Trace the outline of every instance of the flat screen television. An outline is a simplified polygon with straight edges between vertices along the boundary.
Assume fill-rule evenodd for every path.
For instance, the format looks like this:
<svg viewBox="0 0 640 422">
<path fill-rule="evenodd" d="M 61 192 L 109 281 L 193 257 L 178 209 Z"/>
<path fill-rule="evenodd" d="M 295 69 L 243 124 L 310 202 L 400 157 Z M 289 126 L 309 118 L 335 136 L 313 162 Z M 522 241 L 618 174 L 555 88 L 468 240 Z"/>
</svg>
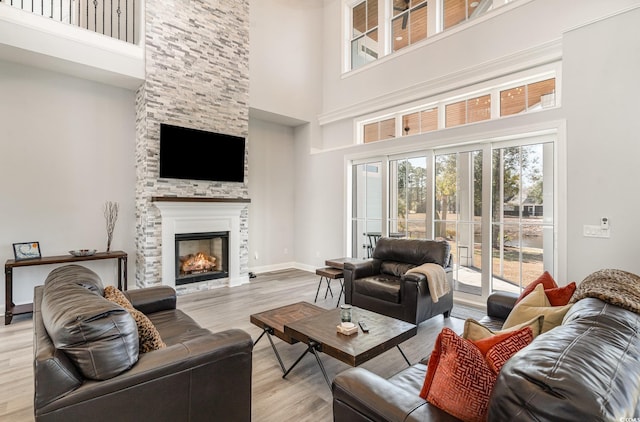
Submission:
<svg viewBox="0 0 640 422">
<path fill-rule="evenodd" d="M 224 182 L 244 182 L 245 158 L 245 138 L 241 137 L 164 124 L 160 126 L 160 142 L 159 175 L 162 178 Z"/>
</svg>

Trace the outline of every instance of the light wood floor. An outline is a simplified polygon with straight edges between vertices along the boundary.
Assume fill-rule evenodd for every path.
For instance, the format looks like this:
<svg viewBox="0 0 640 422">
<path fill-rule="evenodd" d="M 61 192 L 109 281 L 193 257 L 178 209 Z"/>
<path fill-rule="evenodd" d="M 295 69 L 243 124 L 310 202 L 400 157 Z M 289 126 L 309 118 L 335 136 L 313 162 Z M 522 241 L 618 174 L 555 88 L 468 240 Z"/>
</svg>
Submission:
<svg viewBox="0 0 640 422">
<path fill-rule="evenodd" d="M 284 270 L 275 272 L 260 274 L 247 285 L 231 288 L 223 288 L 178 297 L 178 307 L 186 312 L 203 326 L 213 331 L 235 328 L 245 329 L 255 340 L 261 334 L 261 330 L 249 322 L 248 315 L 302 300 L 313 302 L 319 278 L 313 273 L 297 270 Z M 332 398 L 331 393 L 314 358 L 309 355 L 283 380 L 280 368 L 267 339 L 263 338 L 253 349 L 253 376 L 252 415 L 254 421 L 304 421 L 311 420 L 332 421 Z M 10 326 L 0 325 L 0 421 L 33 421 L 32 319 L 27 316 L 18 316 Z M 412 363 L 429 355 L 437 335 L 443 326 L 449 326 L 457 332 L 462 332 L 463 321 L 455 318 L 444 319 L 441 315 L 420 324 L 417 336 L 402 344 L 402 349 Z M 406 364 L 397 349 L 391 349 L 361 366 L 386 378 L 405 368 Z M 288 345 L 275 338 L 275 343 L 286 366 L 290 366 L 306 348 L 303 344 Z M 345 364 L 323 354 L 320 355 L 330 378 L 350 367 Z M 317 304 L 327 308 L 336 307 L 338 282 L 333 281 L 336 297 L 324 300 L 322 291 Z"/>
</svg>

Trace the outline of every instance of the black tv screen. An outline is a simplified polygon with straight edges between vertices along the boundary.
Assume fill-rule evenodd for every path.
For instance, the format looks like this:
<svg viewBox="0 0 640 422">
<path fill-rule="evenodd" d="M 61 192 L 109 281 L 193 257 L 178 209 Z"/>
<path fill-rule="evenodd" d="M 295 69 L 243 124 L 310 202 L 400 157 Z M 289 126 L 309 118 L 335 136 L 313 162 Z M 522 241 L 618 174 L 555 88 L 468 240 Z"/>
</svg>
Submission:
<svg viewBox="0 0 640 422">
<path fill-rule="evenodd" d="M 160 160 L 159 172 L 160 178 L 184 179 L 225 182 L 244 182 L 245 156 L 245 138 L 241 137 L 164 124 L 160 126 Z"/>
</svg>

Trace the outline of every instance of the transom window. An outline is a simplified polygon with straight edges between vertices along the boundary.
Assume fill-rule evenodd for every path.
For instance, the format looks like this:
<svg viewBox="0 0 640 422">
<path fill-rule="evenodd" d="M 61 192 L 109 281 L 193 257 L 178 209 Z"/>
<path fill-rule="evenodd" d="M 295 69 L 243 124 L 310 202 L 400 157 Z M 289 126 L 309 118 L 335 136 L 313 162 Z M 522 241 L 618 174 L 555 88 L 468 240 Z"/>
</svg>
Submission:
<svg viewBox="0 0 640 422">
<path fill-rule="evenodd" d="M 364 142 L 366 143 L 373 142 L 381 140 L 390 139 L 395 137 L 395 118 L 392 118 L 364 125 Z"/>
<path fill-rule="evenodd" d="M 556 106 L 556 79 L 547 77 L 542 79 L 539 77 L 524 83 L 505 83 L 489 89 L 480 95 L 476 93 L 466 98 L 459 96 L 454 100 L 444 100 L 434 104 L 433 102 L 423 108 L 413 107 L 409 110 L 400 110 L 390 117 L 388 111 L 383 118 L 370 119 L 361 121 L 357 124 L 362 125 L 362 131 L 363 135 L 360 142 L 366 143 L 399 137 L 419 134 L 431 131 L 512 115 L 531 112 Z M 495 107 L 491 104 L 497 103 Z"/>
</svg>

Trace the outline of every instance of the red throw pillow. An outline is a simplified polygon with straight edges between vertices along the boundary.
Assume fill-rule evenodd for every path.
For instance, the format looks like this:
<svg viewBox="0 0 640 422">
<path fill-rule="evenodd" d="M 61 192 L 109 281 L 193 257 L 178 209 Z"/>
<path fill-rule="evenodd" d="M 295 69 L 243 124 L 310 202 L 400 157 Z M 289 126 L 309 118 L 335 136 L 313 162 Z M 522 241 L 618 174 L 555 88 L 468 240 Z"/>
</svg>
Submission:
<svg viewBox="0 0 640 422">
<path fill-rule="evenodd" d="M 434 349 L 429 360 L 427 372 L 420 396 L 433 405 L 460 419 L 468 421 L 485 421 L 487 416 L 489 399 L 497 377 L 497 373 L 507 359 L 527 344 L 532 341 L 533 335 L 529 327 L 502 335 L 496 336 L 501 339 L 487 349 L 487 358 L 474 343 L 459 336 L 450 329 L 445 327 L 438 336 Z"/>
<path fill-rule="evenodd" d="M 552 306 L 563 306 L 568 304 L 576 288 L 576 283 L 572 282 L 565 286 L 559 287 L 547 270 L 540 277 L 525 287 L 518 299 L 517 299 L 516 304 L 520 302 L 521 300 L 532 292 L 538 284 L 542 284 L 546 295 L 549 301 Z"/>
<path fill-rule="evenodd" d="M 516 304 L 533 291 L 538 284 L 543 284 L 543 289 L 551 289 L 559 287 L 553 278 L 548 271 L 546 271 L 534 281 L 527 286 L 526 286 L 517 300 Z"/>
<path fill-rule="evenodd" d="M 568 285 L 551 289 L 545 289 L 544 291 L 549 301 L 552 306 L 563 306 L 568 304 L 576 289 L 576 283 L 571 281 Z"/>
</svg>

